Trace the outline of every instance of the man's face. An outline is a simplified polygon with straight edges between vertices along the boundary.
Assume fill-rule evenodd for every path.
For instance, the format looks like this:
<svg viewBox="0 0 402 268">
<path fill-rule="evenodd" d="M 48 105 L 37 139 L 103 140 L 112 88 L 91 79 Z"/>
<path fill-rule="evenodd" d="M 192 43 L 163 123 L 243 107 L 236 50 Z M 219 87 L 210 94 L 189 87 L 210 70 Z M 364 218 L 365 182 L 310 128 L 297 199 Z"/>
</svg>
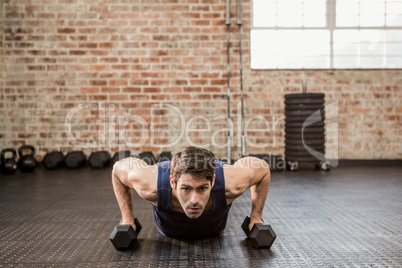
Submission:
<svg viewBox="0 0 402 268">
<path fill-rule="evenodd" d="M 211 181 L 204 179 L 195 179 L 189 174 L 182 174 L 179 178 L 176 184 L 171 177 L 171 187 L 177 190 L 177 196 L 182 208 L 187 216 L 192 219 L 195 219 L 201 216 L 207 204 L 210 197 L 211 190 L 214 184 L 215 180 L 215 175 L 211 186 Z"/>
</svg>

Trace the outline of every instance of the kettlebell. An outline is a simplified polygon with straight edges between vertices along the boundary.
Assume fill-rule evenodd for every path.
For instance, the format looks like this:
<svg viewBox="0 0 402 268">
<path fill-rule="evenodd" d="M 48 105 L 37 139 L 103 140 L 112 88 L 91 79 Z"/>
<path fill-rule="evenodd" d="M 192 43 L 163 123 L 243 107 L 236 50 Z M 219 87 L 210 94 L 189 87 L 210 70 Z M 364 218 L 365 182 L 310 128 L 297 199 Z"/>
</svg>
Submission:
<svg viewBox="0 0 402 268">
<path fill-rule="evenodd" d="M 16 154 L 16 150 L 12 148 L 6 148 L 1 151 L 1 172 L 4 174 L 13 174 L 15 173 L 17 169 Z M 12 156 L 6 158 L 6 153 L 12 153 Z"/>
<path fill-rule="evenodd" d="M 19 168 L 21 172 L 31 172 L 36 168 L 37 164 L 35 157 L 34 159 L 35 151 L 35 150 L 33 146 L 31 145 L 24 145 L 20 147 L 19 146 L 18 152 L 20 156 L 20 158 L 18 161 L 18 168 Z M 28 154 L 23 154 L 23 151 L 29 149 L 31 152 Z"/>
</svg>

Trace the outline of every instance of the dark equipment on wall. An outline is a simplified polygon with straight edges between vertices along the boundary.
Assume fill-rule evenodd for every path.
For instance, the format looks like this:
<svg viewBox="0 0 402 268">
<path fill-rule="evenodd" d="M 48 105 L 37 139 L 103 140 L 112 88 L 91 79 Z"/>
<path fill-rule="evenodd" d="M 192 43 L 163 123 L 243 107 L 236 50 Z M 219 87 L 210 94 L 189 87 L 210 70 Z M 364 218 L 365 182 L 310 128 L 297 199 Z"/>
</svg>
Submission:
<svg viewBox="0 0 402 268">
<path fill-rule="evenodd" d="M 119 160 L 121 160 L 125 158 L 131 157 L 132 155 L 130 151 L 126 150 L 122 151 L 120 151 L 115 153 L 113 157 L 111 162 L 112 166 Z"/>
<path fill-rule="evenodd" d="M 55 152 L 50 152 L 45 155 L 43 160 L 42 162 L 46 169 L 56 169 L 60 168 L 64 166 L 64 154 L 60 151 L 53 151 Z"/>
<path fill-rule="evenodd" d="M 86 163 L 86 158 L 85 154 L 81 151 L 72 151 L 67 154 L 64 160 L 65 164 L 68 168 L 74 169 L 83 167 Z"/>
<path fill-rule="evenodd" d="M 111 156 L 108 151 L 97 151 L 99 152 L 95 152 L 91 153 L 90 158 L 89 156 L 88 162 L 91 168 L 95 169 L 99 169 L 104 168 L 110 166 L 111 160 Z"/>
<path fill-rule="evenodd" d="M 34 159 L 35 152 L 35 148 L 31 145 L 24 145 L 20 147 L 19 147 L 18 151 L 20 158 L 17 165 L 21 172 L 30 172 L 34 171 L 37 166 L 37 162 L 35 158 Z M 29 153 L 25 153 L 23 152 L 27 150 L 31 151 Z"/>
<path fill-rule="evenodd" d="M 143 152 L 139 154 L 139 158 L 143 160 L 149 165 L 154 165 L 156 163 L 156 159 L 154 155 L 151 151 L 145 151 L 147 152 Z"/>
<path fill-rule="evenodd" d="M 304 162 L 315 163 L 316 169 L 329 170 L 329 165 L 325 158 L 325 99 L 325 94 L 321 93 L 299 93 L 295 94 L 285 94 L 285 156 L 288 170 L 297 170 L 300 162 Z M 305 91 L 305 85 L 303 82 L 303 91 Z"/>
<path fill-rule="evenodd" d="M 1 172 L 4 174 L 14 174 L 17 170 L 17 164 L 16 159 L 17 153 L 16 155 L 16 150 L 12 148 L 6 148 L 1 151 Z M 7 153 L 11 153 L 11 157 L 6 157 L 6 155 Z"/>
<path fill-rule="evenodd" d="M 140 232 L 142 228 L 142 226 L 137 218 L 135 218 L 134 221 L 136 229 L 136 230 L 129 224 L 120 224 L 116 226 L 112 233 L 110 237 L 110 240 L 114 246 L 116 250 L 125 250 L 132 249 L 132 248 L 135 243 Z"/>
<path fill-rule="evenodd" d="M 172 152 L 168 151 L 165 151 L 161 153 L 158 157 L 157 161 L 158 163 L 160 162 L 167 161 L 171 161 L 173 157 Z"/>
</svg>

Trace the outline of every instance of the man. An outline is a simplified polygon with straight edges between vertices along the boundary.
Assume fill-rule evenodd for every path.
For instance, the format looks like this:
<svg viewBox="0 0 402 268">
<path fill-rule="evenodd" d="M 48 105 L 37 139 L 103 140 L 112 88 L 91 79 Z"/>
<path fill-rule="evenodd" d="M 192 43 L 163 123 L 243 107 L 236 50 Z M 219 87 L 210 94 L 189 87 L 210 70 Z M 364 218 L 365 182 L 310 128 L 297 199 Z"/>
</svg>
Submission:
<svg viewBox="0 0 402 268">
<path fill-rule="evenodd" d="M 252 203 L 249 230 L 256 223 L 262 223 L 262 213 L 270 182 L 270 171 L 268 165 L 265 161 L 252 157 L 246 157 L 239 160 L 233 165 L 229 165 L 214 159 L 212 153 L 205 149 L 188 146 L 174 156 L 171 162 L 164 162 L 153 165 L 148 165 L 142 160 L 134 158 L 127 158 L 119 161 L 114 165 L 112 175 L 113 188 L 122 214 L 122 224 L 131 224 L 135 230 L 132 200 L 132 193 L 133 189 L 144 199 L 152 203 L 154 219 L 160 233 L 169 237 L 183 237 L 190 238 L 218 236 L 225 228 L 229 210 L 234 200 L 241 195 L 250 187 Z"/>
</svg>

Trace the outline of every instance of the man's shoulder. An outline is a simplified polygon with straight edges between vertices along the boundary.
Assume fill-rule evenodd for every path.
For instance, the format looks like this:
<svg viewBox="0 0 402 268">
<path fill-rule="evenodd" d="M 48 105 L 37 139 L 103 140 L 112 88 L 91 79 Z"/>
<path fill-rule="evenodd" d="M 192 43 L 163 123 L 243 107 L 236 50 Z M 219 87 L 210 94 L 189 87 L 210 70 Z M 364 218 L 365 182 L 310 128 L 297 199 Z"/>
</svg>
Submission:
<svg viewBox="0 0 402 268">
<path fill-rule="evenodd" d="M 158 165 L 141 165 L 143 166 L 132 167 L 130 174 L 133 183 L 133 187 L 136 191 L 142 198 L 151 202 L 156 202 L 157 198 L 157 187 L 158 169 Z"/>
</svg>

